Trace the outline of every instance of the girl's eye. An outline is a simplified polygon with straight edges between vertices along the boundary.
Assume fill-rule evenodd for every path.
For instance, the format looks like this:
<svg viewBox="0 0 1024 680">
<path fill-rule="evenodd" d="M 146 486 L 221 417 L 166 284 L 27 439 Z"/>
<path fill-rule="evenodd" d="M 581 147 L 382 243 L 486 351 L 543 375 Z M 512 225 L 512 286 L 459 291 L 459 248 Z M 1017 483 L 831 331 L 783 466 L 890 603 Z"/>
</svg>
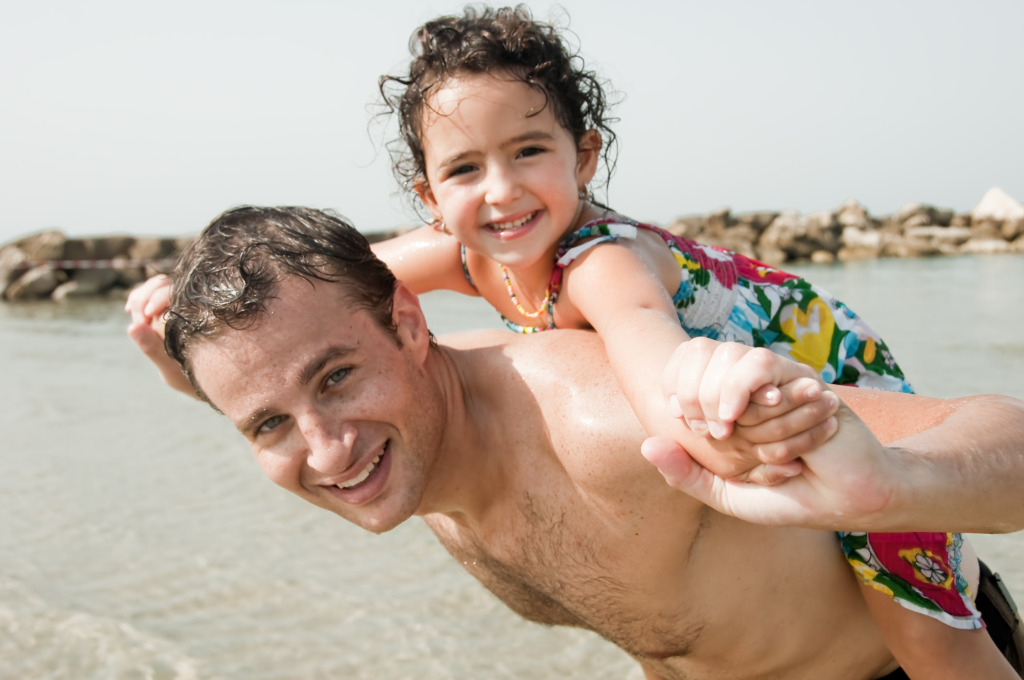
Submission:
<svg viewBox="0 0 1024 680">
<path fill-rule="evenodd" d="M 466 174 L 473 171 L 475 167 L 471 165 L 463 165 L 452 168 L 447 175 L 450 177 Z"/>
<path fill-rule="evenodd" d="M 262 434 L 267 433 L 273 430 L 283 422 L 285 416 L 277 415 L 269 418 L 260 425 L 257 430 L 257 434 Z"/>
<path fill-rule="evenodd" d="M 531 146 L 532 147 L 527 147 L 521 150 L 519 155 L 522 157 L 529 157 L 537 155 L 543 153 L 545 150 L 539 147 Z"/>
<path fill-rule="evenodd" d="M 331 386 L 336 385 L 343 381 L 352 370 L 346 366 L 345 368 L 341 368 L 329 374 L 326 380 L 326 385 Z"/>
</svg>

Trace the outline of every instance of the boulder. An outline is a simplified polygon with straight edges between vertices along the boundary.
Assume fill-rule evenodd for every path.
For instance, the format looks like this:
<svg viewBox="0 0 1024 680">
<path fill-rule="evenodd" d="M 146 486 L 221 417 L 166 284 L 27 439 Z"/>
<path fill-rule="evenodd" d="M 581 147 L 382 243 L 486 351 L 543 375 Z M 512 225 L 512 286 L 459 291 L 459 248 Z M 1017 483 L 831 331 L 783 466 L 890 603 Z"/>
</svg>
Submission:
<svg viewBox="0 0 1024 680">
<path fill-rule="evenodd" d="M 844 227 L 841 233 L 841 246 L 837 254 L 838 258 L 843 261 L 870 259 L 878 258 L 881 253 L 883 237 L 882 231 L 876 230 L 865 230 L 852 225 Z"/>
<path fill-rule="evenodd" d="M 776 212 L 758 211 L 756 212 L 743 213 L 734 216 L 735 226 L 743 226 L 751 228 L 758 235 L 766 229 L 780 213 Z"/>
<path fill-rule="evenodd" d="M 1010 196 L 1000 188 L 994 187 L 987 191 L 981 200 L 970 213 L 973 220 L 989 220 L 1000 222 L 1024 218 L 1024 205 Z"/>
<path fill-rule="evenodd" d="M 27 265 L 27 257 L 21 249 L 13 246 L 6 246 L 0 249 L 0 288 L 5 289 L 11 282 L 15 280 L 23 274 Z"/>
<path fill-rule="evenodd" d="M 7 246 L 19 249 L 25 254 L 27 261 L 37 263 L 62 259 L 67 238 L 60 230 L 50 230 L 16 240 Z"/>
<path fill-rule="evenodd" d="M 109 260 L 127 257 L 130 249 L 137 239 L 130 236 L 114 235 L 93 239 L 94 245 L 95 259 L 100 260 Z"/>
<path fill-rule="evenodd" d="M 867 230 L 877 228 L 877 223 L 870 216 L 865 208 L 857 201 L 853 199 L 849 199 L 842 205 L 836 213 L 836 222 L 844 229 L 844 233 L 847 228 L 855 228 L 861 230 Z"/>
<path fill-rule="evenodd" d="M 101 269 L 80 269 L 72 271 L 68 284 L 74 284 L 78 296 L 97 295 L 104 293 L 118 281 L 118 270 L 111 268 Z"/>
<path fill-rule="evenodd" d="M 4 299 L 10 301 L 23 301 L 45 299 L 62 283 L 67 280 L 67 275 L 62 271 L 44 265 L 31 268 L 4 289 Z"/>
<path fill-rule="evenodd" d="M 966 254 L 978 254 L 985 255 L 1009 253 L 1014 251 L 1010 243 L 1002 239 L 978 238 L 971 238 L 960 247 L 959 252 Z"/>
<path fill-rule="evenodd" d="M 177 244 L 175 239 L 167 238 L 148 237 L 144 238 L 137 238 L 127 251 L 127 255 L 130 259 L 137 260 L 157 260 L 175 258 L 178 252 Z"/>
<path fill-rule="evenodd" d="M 781 252 L 786 260 L 802 260 L 809 259 L 812 253 L 819 250 L 835 253 L 840 247 L 841 227 L 832 212 L 821 212 L 803 216 L 793 210 L 780 214 L 763 233 L 758 243 L 758 251 L 763 255 L 769 252 L 774 258 Z"/>
<path fill-rule="evenodd" d="M 907 230 L 906 237 L 912 239 L 918 239 L 930 242 L 943 252 L 949 254 L 957 253 L 958 248 L 972 237 L 972 230 L 964 227 L 923 226 Z"/>
<path fill-rule="evenodd" d="M 1002 238 L 1008 241 L 1014 241 L 1021 236 L 1024 235 L 1024 217 L 1021 218 L 1009 219 L 1002 223 L 1001 234 Z"/>
</svg>

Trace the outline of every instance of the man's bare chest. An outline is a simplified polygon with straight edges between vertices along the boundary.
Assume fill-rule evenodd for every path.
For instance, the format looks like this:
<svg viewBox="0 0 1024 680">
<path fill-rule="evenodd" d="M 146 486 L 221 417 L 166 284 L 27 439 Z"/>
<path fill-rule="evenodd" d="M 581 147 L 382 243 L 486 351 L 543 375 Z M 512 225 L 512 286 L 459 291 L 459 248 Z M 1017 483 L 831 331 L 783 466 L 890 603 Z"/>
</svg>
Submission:
<svg viewBox="0 0 1024 680">
<path fill-rule="evenodd" d="M 509 513 L 502 530 L 483 537 L 466 532 L 434 527 L 436 533 L 450 553 L 479 581 L 514 611 L 528 620 L 550 625 L 567 625 L 592 630 L 637 657 L 665 658 L 689 653 L 702 627 L 698 611 L 685 607 L 685 574 L 681 571 L 667 593 L 647 561 L 655 558 L 641 536 L 609 518 L 596 518 L 588 509 L 563 505 L 556 511 L 542 500 L 527 494 L 515 513 Z"/>
</svg>

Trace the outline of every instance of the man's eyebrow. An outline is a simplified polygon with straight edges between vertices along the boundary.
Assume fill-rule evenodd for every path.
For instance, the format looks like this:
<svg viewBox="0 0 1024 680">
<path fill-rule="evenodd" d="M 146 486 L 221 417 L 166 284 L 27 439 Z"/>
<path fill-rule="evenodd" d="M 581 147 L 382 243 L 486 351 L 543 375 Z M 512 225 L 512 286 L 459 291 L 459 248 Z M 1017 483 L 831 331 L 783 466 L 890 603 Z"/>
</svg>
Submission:
<svg viewBox="0 0 1024 680">
<path fill-rule="evenodd" d="M 330 361 L 348 356 L 357 350 L 355 346 L 339 345 L 329 347 L 312 358 L 300 371 L 297 378 L 300 385 L 307 385 L 323 368 Z M 262 406 L 255 409 L 234 424 L 241 433 L 250 438 L 252 437 L 257 426 L 270 414 L 275 412 L 274 408 L 267 406 Z"/>
<path fill-rule="evenodd" d="M 304 385 L 308 384 L 323 368 L 328 363 L 333 360 L 346 357 L 356 351 L 356 346 L 346 345 L 337 345 L 329 347 L 315 356 L 303 367 L 298 376 L 298 380 L 299 384 Z"/>
</svg>

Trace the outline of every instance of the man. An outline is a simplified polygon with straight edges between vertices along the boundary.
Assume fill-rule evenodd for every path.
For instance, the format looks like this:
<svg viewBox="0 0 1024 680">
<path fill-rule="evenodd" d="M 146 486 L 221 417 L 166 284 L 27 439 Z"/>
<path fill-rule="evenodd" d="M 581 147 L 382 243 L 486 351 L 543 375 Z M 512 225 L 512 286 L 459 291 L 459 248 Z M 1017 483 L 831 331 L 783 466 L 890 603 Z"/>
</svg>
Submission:
<svg viewBox="0 0 1024 680">
<path fill-rule="evenodd" d="M 207 229 L 180 264 L 166 332 L 168 352 L 182 364 L 199 395 L 225 414 L 248 439 L 262 468 L 273 482 L 369 530 L 385 532 L 416 514 L 422 517 L 453 556 L 508 606 L 531 621 L 592 629 L 635 657 L 649 678 L 881 678 L 896 668 L 831 532 L 753 525 L 727 516 L 670 487 L 637 452 L 646 436 L 615 384 L 599 339 L 590 333 L 553 333 L 525 338 L 496 331 L 467 334 L 434 344 L 415 297 L 371 254 L 361 236 L 338 219 L 311 210 L 242 208 L 225 214 Z M 843 429 L 832 442 L 813 454 L 827 462 L 835 446 L 879 452 L 879 443 L 845 410 Z M 695 454 L 720 445 L 691 435 L 665 407 L 660 429 Z M 903 435 L 898 422 L 880 430 L 883 438 Z M 789 375 L 782 361 L 773 364 L 780 385 Z"/>
</svg>

